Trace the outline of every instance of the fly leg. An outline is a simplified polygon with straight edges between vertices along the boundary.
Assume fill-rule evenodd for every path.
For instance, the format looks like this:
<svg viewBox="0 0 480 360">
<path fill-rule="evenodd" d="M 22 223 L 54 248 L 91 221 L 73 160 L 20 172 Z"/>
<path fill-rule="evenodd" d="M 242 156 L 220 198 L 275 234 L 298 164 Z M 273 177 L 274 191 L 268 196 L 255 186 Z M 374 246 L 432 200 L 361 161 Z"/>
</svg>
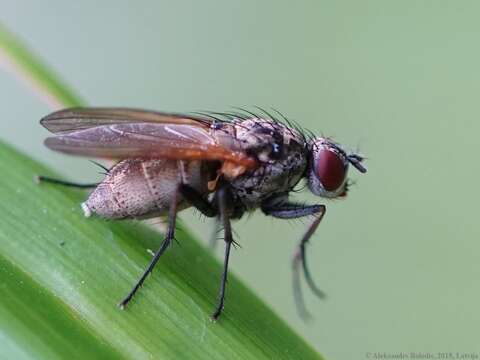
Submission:
<svg viewBox="0 0 480 360">
<path fill-rule="evenodd" d="M 188 185 L 183 184 L 180 188 L 180 192 L 187 201 L 204 215 L 207 217 L 216 217 L 218 214 L 218 207 L 214 202 L 210 202 L 206 200 L 204 196 L 196 190 Z M 209 243 L 210 248 L 214 249 L 217 241 L 217 235 L 220 225 L 218 219 L 215 219 L 215 225 L 214 230 L 211 236 Z"/>
<path fill-rule="evenodd" d="M 187 185 L 180 185 L 180 192 L 185 199 L 207 217 L 217 217 L 216 228 L 223 225 L 225 246 L 224 265 L 221 280 L 218 298 L 218 302 L 212 317 L 213 320 L 217 320 L 223 310 L 224 304 L 228 270 L 228 266 L 231 246 L 233 242 L 232 232 L 229 213 L 227 215 L 227 192 L 225 188 L 219 189 L 217 193 L 214 201 L 210 202 L 194 189 Z"/>
<path fill-rule="evenodd" d="M 309 317 L 303 298 L 300 286 L 299 267 L 302 266 L 305 279 L 312 292 L 320 298 L 325 298 L 326 296 L 324 292 L 318 288 L 313 279 L 307 265 L 306 256 L 306 245 L 313 234 L 319 225 L 326 211 L 325 205 L 306 205 L 291 203 L 285 203 L 271 204 L 273 205 L 266 204 L 262 206 L 262 211 L 267 215 L 283 219 L 293 219 L 308 216 L 315 216 L 314 220 L 311 224 L 302 238 L 294 255 L 293 260 L 293 284 L 295 300 L 300 315 L 304 318 Z"/>
<path fill-rule="evenodd" d="M 47 183 L 55 184 L 68 187 L 87 189 L 89 188 L 93 188 L 97 187 L 99 183 L 80 184 L 78 183 L 71 182 L 65 181 L 58 179 L 53 178 L 44 176 L 36 176 L 34 180 L 38 183 L 44 182 Z"/>
<path fill-rule="evenodd" d="M 219 292 L 217 305 L 213 314 L 212 313 L 212 318 L 215 322 L 218 318 L 223 310 L 224 304 L 228 270 L 228 266 L 231 246 L 233 242 L 232 230 L 231 225 L 230 219 L 230 215 L 228 214 L 227 195 L 225 188 L 223 188 L 217 191 L 218 197 L 219 213 L 219 217 L 220 223 L 223 227 L 224 231 L 225 251 L 224 258 L 224 263 Z"/>
<path fill-rule="evenodd" d="M 218 234 L 221 230 L 221 225 L 218 219 L 218 218 L 215 219 L 214 228 L 211 234 L 210 235 L 209 243 L 209 247 L 211 250 L 215 250 L 217 244 L 218 238 Z"/>
<path fill-rule="evenodd" d="M 182 184 L 179 189 L 181 194 L 186 200 L 203 214 L 207 217 L 216 217 L 218 214 L 218 209 L 215 205 L 204 198 L 198 191 L 186 184 Z"/>
<path fill-rule="evenodd" d="M 63 186 L 77 188 L 86 189 L 98 187 L 99 183 L 93 183 L 81 184 L 73 182 L 66 181 L 49 177 L 40 175 L 36 176 L 35 175 L 34 181 L 38 183 L 44 182 Z M 90 161 L 105 171 L 105 175 L 106 173 L 107 175 L 110 170 L 106 167 L 101 164 L 94 161 Z"/>
<path fill-rule="evenodd" d="M 120 308 L 124 309 L 142 285 L 147 277 L 152 271 L 158 261 L 167 248 L 169 247 L 174 239 L 175 226 L 176 222 L 177 212 L 177 206 L 178 190 L 176 190 L 173 195 L 171 200 L 171 204 L 169 210 L 169 217 L 167 231 L 164 240 L 146 269 L 143 274 L 126 297 L 119 303 Z"/>
</svg>

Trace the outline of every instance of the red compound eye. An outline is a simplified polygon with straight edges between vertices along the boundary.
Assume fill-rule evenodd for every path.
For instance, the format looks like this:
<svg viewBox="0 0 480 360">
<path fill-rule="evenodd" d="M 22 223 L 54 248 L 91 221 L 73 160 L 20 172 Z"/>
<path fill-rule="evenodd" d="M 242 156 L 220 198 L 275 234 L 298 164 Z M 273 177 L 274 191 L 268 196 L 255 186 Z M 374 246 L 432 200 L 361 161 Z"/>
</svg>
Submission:
<svg viewBox="0 0 480 360">
<path fill-rule="evenodd" d="M 343 184 L 345 180 L 347 171 L 347 167 L 344 162 L 341 156 L 335 152 L 324 148 L 319 151 L 315 159 L 316 163 L 316 174 L 323 187 L 327 191 L 334 191 L 339 189 Z"/>
</svg>

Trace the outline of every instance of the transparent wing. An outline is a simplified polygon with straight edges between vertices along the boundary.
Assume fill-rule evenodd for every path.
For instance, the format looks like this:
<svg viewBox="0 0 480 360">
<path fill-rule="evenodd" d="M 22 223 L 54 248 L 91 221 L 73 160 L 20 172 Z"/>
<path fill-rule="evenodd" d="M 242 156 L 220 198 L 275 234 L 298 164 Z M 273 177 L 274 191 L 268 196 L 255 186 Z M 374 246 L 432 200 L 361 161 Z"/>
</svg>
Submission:
<svg viewBox="0 0 480 360">
<path fill-rule="evenodd" d="M 50 149 L 69 154 L 105 158 L 115 158 L 119 159 L 136 157 L 143 158 L 161 158 L 183 160 L 210 160 L 229 161 L 247 168 L 252 168 L 256 166 L 256 161 L 241 151 L 237 151 L 220 144 L 216 140 L 206 129 L 192 125 L 164 123 L 126 123 L 124 124 L 104 125 L 60 134 L 46 139 L 45 144 Z"/>
<path fill-rule="evenodd" d="M 117 124 L 140 123 L 166 123 L 190 125 L 204 128 L 208 128 L 211 124 L 211 120 L 202 117 L 171 113 L 157 112 L 145 110 L 129 108 L 87 108 L 80 107 L 65 109 L 52 113 L 41 119 L 40 123 L 46 128 L 53 133 L 67 133 L 99 126 Z"/>
</svg>

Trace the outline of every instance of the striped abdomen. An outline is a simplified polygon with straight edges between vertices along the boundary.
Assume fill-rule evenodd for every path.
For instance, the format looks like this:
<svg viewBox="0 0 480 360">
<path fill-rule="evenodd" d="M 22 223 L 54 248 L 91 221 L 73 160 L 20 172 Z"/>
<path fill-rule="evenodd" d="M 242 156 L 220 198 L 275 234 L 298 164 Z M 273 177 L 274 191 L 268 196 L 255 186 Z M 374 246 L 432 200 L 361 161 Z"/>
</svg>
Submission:
<svg viewBox="0 0 480 360">
<path fill-rule="evenodd" d="M 146 218 L 166 214 L 170 206 L 176 189 L 181 182 L 186 183 L 203 193 L 207 193 L 208 172 L 202 170 L 205 166 L 199 161 L 156 160 L 128 159 L 120 162 L 111 169 L 105 178 L 90 195 L 86 202 L 81 205 L 87 217 L 93 213 L 102 217 L 115 219 L 128 218 Z M 177 200 L 179 210 L 188 207 L 179 194 Z"/>
</svg>

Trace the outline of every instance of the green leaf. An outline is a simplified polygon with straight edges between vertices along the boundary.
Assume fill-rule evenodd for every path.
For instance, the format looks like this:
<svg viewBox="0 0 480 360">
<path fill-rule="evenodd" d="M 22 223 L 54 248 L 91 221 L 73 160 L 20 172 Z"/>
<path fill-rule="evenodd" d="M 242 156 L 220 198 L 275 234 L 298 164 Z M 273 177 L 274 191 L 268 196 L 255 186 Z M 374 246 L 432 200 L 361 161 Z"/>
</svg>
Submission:
<svg viewBox="0 0 480 360">
<path fill-rule="evenodd" d="M 117 222 L 83 218 L 79 203 L 86 197 L 83 192 L 32 182 L 35 174 L 55 175 L 49 170 L 0 142 L 0 243 L 0 359 L 108 359 L 113 358 L 140 359 L 181 358 L 196 359 L 317 359 L 321 357 L 230 273 L 226 309 L 218 322 L 211 322 L 209 315 L 214 307 L 221 270 L 219 263 L 185 231 L 178 231 L 178 242 L 164 256 L 137 296 L 126 310 L 121 310 L 115 305 L 130 289 L 151 258 L 148 250 L 156 250 L 163 238 L 159 233 L 136 222 Z M 20 73 L 58 103 L 65 106 L 80 104 L 78 98 L 71 93 L 28 51 L 10 34 L 0 27 L 0 48 Z"/>
</svg>

